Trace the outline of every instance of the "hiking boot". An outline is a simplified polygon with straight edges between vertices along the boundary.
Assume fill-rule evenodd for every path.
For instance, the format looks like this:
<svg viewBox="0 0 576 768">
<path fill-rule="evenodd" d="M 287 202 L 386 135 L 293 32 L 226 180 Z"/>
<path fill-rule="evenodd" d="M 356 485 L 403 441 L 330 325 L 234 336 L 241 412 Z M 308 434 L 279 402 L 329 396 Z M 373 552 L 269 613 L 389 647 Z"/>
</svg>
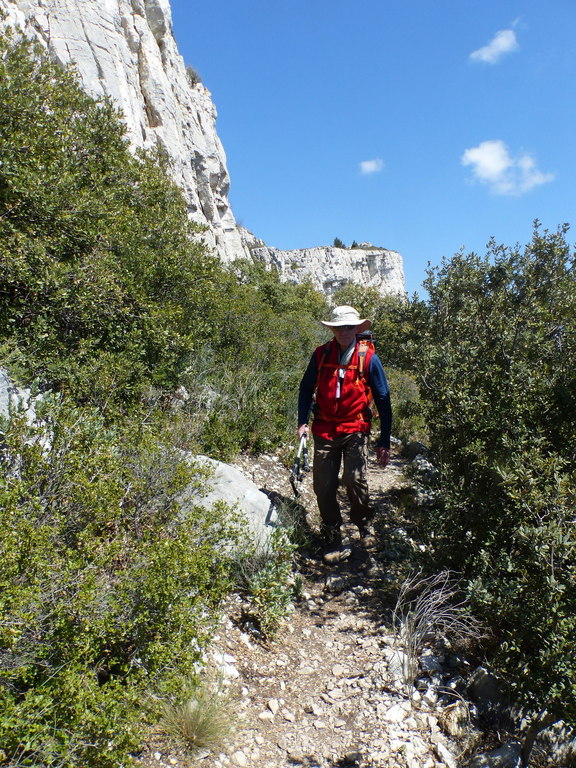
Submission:
<svg viewBox="0 0 576 768">
<path fill-rule="evenodd" d="M 370 547 L 376 545 L 376 535 L 373 523 L 370 521 L 366 521 L 358 525 L 360 540 L 361 545 L 365 547 Z"/>
<path fill-rule="evenodd" d="M 342 536 L 340 526 L 333 527 L 322 525 L 320 529 L 320 539 L 322 548 L 326 551 L 339 549 L 342 545 Z"/>
<path fill-rule="evenodd" d="M 328 564 L 334 564 L 347 559 L 352 552 L 347 540 L 343 543 L 342 535 L 339 527 L 333 527 L 323 526 L 321 530 L 321 534 L 323 542 L 323 560 Z"/>
<path fill-rule="evenodd" d="M 350 557 L 351 553 L 351 547 L 346 544 L 342 544 L 336 548 L 329 548 L 324 552 L 323 557 L 324 562 L 330 565 L 342 562 Z"/>
</svg>

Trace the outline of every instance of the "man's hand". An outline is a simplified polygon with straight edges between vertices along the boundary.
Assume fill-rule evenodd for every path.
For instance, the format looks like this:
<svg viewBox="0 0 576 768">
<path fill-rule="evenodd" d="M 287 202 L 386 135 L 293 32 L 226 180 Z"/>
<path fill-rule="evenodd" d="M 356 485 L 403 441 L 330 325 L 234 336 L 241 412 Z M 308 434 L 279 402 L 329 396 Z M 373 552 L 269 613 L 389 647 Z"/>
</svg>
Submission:
<svg viewBox="0 0 576 768">
<path fill-rule="evenodd" d="M 390 458 L 390 450 L 381 446 L 377 446 L 376 451 L 376 455 L 378 463 L 381 467 L 385 467 L 389 464 Z"/>
<path fill-rule="evenodd" d="M 308 424 L 304 423 L 299 426 L 297 432 L 299 440 L 300 439 L 304 436 L 308 437 Z"/>
</svg>

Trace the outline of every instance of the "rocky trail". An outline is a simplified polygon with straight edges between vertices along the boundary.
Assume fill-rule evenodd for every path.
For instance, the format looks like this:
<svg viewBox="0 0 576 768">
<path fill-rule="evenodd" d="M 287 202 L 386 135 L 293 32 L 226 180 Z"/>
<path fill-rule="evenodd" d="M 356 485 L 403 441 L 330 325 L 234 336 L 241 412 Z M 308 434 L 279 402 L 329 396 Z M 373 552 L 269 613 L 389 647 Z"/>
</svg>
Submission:
<svg viewBox="0 0 576 768">
<path fill-rule="evenodd" d="M 216 752 L 204 751 L 191 756 L 164 741 L 160 735 L 152 737 L 142 762 L 145 768 L 181 767 L 195 765 L 205 768 L 331 768 L 347 766 L 361 768 L 453 768 L 461 763 L 462 741 L 451 738 L 461 732 L 463 713 L 456 697 L 439 702 L 433 683 L 440 681 L 437 662 L 431 657 L 429 671 L 421 678 L 420 692 L 412 688 L 408 697 L 404 685 L 390 619 L 403 563 L 402 547 L 416 546 L 407 533 L 410 523 L 403 518 L 406 498 L 410 497 L 410 482 L 403 473 L 404 463 L 397 455 L 385 471 L 370 463 L 370 488 L 377 511 L 375 545 L 362 548 L 355 526 L 344 525 L 353 551 L 349 560 L 328 567 L 313 550 L 299 555 L 297 565 L 302 582 L 301 598 L 273 641 L 263 643 L 254 627 L 242 619 L 242 600 L 238 597 L 229 602 L 211 652 L 227 681 L 228 694 L 234 701 L 235 728 L 225 747 Z M 288 473 L 275 457 L 261 457 L 257 462 L 246 460 L 239 466 L 259 487 L 292 499 Z M 315 505 L 310 479 L 304 480 L 300 500 L 314 522 Z"/>
</svg>

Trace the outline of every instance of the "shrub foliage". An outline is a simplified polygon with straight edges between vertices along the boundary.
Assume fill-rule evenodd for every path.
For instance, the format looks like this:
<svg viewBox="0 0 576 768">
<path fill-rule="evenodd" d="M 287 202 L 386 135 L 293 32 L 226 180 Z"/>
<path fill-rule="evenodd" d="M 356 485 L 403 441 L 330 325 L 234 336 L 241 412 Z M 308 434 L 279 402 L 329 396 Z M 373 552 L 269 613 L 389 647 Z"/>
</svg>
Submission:
<svg viewBox="0 0 576 768">
<path fill-rule="evenodd" d="M 42 423 L 32 427 L 22 418 L 13 418 L 6 430 L 1 454 L 0 501 L 0 615 L 0 683 L 2 747 L 18 765 L 118 765 L 127 748 L 134 747 L 141 722 L 135 707 L 146 689 L 162 693 L 178 685 L 181 674 L 191 675 L 209 631 L 210 614 L 227 587 L 226 568 L 218 544 L 233 535 L 233 527 L 222 515 L 198 508 L 183 517 L 176 502 L 177 494 L 195 476 L 179 454 L 162 443 L 149 425 L 107 428 L 96 411 L 46 403 L 41 410 Z"/>
<path fill-rule="evenodd" d="M 26 40 L 1 35 L 0 50 L 0 365 L 46 394 L 36 425 L 16 416 L 4 425 L 0 454 L 0 737 L 4 758 L 14 765 L 111 766 L 126 764 L 143 728 L 150 693 L 170 697 L 175 706 L 188 689 L 209 633 L 212 611 L 229 586 L 229 546 L 240 534 L 226 509 L 179 511 L 178 492 L 187 483 L 201 480 L 182 460 L 181 448 L 223 457 L 276 445 L 294 428 L 297 383 L 319 331 L 312 318 L 324 313 L 325 301 L 309 286 L 283 286 L 276 275 L 249 264 L 228 269 L 206 251 L 179 190 L 168 178 L 161 154 L 131 153 L 118 115 L 108 101 L 94 101 L 79 88 L 73 72 L 64 70 Z M 174 411 L 175 393 L 183 383 L 187 389 Z"/>
<path fill-rule="evenodd" d="M 574 526 L 576 491 L 576 413 L 572 399 L 576 388 L 576 264 L 566 239 L 566 226 L 555 232 L 542 231 L 536 223 L 532 241 L 523 249 L 491 245 L 485 256 L 459 254 L 430 273 L 425 284 L 430 300 L 414 304 L 412 322 L 421 341 L 415 352 L 432 443 L 441 473 L 441 502 L 425 524 L 436 563 L 464 572 L 476 609 L 489 620 L 499 642 L 491 661 L 509 680 L 516 700 L 531 710 L 576 723 L 576 664 L 573 647 L 576 625 L 576 540 Z"/>
</svg>

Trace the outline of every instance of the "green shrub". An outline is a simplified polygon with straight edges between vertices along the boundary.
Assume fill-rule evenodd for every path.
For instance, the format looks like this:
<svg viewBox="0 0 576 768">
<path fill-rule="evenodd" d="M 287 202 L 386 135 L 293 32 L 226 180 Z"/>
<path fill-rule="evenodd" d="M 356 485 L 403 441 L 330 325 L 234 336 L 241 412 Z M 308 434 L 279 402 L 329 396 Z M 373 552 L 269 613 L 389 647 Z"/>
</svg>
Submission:
<svg viewBox="0 0 576 768">
<path fill-rule="evenodd" d="M 242 550 L 237 550 L 233 564 L 232 574 L 236 587 L 246 594 L 252 616 L 265 637 L 271 639 L 276 634 L 282 623 L 293 607 L 293 602 L 299 588 L 299 582 L 293 579 L 293 556 L 296 548 L 290 527 L 282 525 L 274 529 L 266 546 L 246 547 Z"/>
<path fill-rule="evenodd" d="M 185 484 L 202 478 L 166 445 L 149 422 L 108 428 L 96 412 L 71 408 L 60 402 L 45 404 L 41 412 L 45 425 L 30 426 L 16 417 L 6 427 L 1 458 L 3 471 L 0 481 L 0 647 L 1 744 L 8 757 L 22 765 L 117 765 L 135 743 L 143 724 L 139 709 L 145 691 L 176 691 L 183 680 L 190 677 L 211 632 L 210 616 L 229 585 L 222 547 L 235 537 L 234 527 L 219 510 L 193 509 L 183 518 L 176 500 Z"/>
<path fill-rule="evenodd" d="M 419 385 L 416 376 L 398 369 L 387 367 L 386 373 L 393 403 L 393 435 L 404 443 L 415 441 L 428 444 L 428 435 L 423 405 L 421 401 Z"/>
<path fill-rule="evenodd" d="M 500 642 L 492 661 L 507 676 L 518 703 L 537 713 L 545 710 L 552 717 L 576 724 L 576 668 L 573 650 L 576 609 L 576 541 L 573 522 L 576 493 L 576 454 L 572 437 L 576 432 L 576 413 L 568 393 L 576 390 L 576 261 L 566 242 L 566 227 L 553 234 L 535 229 L 532 241 L 523 251 L 492 245 L 485 257 L 460 254 L 430 273 L 426 285 L 430 297 L 424 310 L 422 303 L 415 308 L 414 326 L 420 326 L 421 336 L 414 360 L 420 379 L 432 444 L 440 472 L 442 502 L 433 509 L 425 527 L 436 563 L 466 573 L 474 608 L 488 619 Z"/>
<path fill-rule="evenodd" d="M 188 409 L 195 447 L 226 459 L 239 450 L 269 450 L 283 441 L 294 426 L 298 382 L 310 354 L 322 336 L 314 320 L 325 315 L 326 300 L 308 284 L 281 284 L 278 275 L 253 262 L 239 262 L 228 270 L 193 239 L 197 229 L 188 220 L 187 207 L 179 189 L 167 178 L 160 155 L 131 154 L 122 124 L 110 103 L 94 101 L 80 89 L 73 75 L 25 41 L 0 36 L 0 153 L 3 159 L 0 168 L 0 358 L 26 382 L 36 379 L 39 387 L 65 392 L 77 402 L 97 405 L 109 415 L 135 407 L 151 389 L 162 392 L 184 383 L 191 392 Z"/>
<path fill-rule="evenodd" d="M 109 102 L 96 102 L 82 91 L 71 72 L 62 70 L 47 54 L 34 49 L 29 42 L 0 36 L 0 155 L 0 343 L 4 357 L 30 377 L 71 393 L 76 400 L 101 404 L 136 402 L 147 384 L 175 385 L 180 364 L 210 323 L 196 305 L 200 296 L 202 310 L 216 291 L 220 266 L 190 239 L 194 233 L 181 192 L 165 175 L 160 156 L 133 155 L 128 147 L 123 124 Z"/>
</svg>

